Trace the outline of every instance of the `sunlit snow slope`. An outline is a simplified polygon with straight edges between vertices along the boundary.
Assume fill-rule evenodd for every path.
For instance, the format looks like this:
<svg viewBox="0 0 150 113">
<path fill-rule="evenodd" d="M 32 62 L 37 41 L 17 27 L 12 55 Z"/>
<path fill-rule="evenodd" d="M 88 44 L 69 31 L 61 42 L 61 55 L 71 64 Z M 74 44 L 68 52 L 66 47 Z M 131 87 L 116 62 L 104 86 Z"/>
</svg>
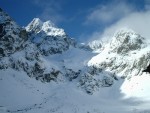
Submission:
<svg viewBox="0 0 150 113">
<path fill-rule="evenodd" d="M 90 95 L 83 92 L 80 88 L 76 87 L 76 86 L 75 82 L 69 83 L 71 82 L 60 83 L 58 84 L 54 82 L 48 83 L 43 83 L 34 79 L 32 79 L 25 74 L 24 72 L 20 72 L 9 69 L 9 70 L 5 71 L 1 71 L 0 82 L 0 87 L 1 91 L 0 96 L 0 113 L 8 113 L 6 112 L 15 113 L 68 113 L 88 113 L 86 112 L 93 113 L 145 113 L 149 113 L 149 101 L 139 100 L 141 99 L 135 98 L 123 99 L 124 95 L 120 92 L 119 88 L 123 81 L 116 82 L 112 87 L 102 88 L 101 88 L 99 92 L 95 93 L 94 95 Z M 145 111 L 146 112 L 139 112 L 141 111 Z"/>
</svg>

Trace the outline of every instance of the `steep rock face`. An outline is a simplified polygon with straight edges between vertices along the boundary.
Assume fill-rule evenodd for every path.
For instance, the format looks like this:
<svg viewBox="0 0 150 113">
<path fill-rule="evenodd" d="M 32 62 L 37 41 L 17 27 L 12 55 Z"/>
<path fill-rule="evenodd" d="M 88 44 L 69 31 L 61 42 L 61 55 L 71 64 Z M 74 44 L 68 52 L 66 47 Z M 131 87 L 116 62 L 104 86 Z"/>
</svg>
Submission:
<svg viewBox="0 0 150 113">
<path fill-rule="evenodd" d="M 59 53 L 59 54 L 69 49 L 70 46 L 74 46 L 75 45 L 75 41 L 67 36 L 63 29 L 56 28 L 52 22 L 48 21 L 43 23 L 40 19 L 35 19 L 26 27 L 27 31 L 24 29 L 18 26 L 6 13 L 0 9 L 0 45 L 1 43 L 0 50 L 0 58 L 1 56 L 0 63 L 0 69 L 6 69 L 10 68 L 14 69 L 18 71 L 24 71 L 26 72 L 28 76 L 33 77 L 37 79 L 39 79 L 44 82 L 50 82 L 51 80 L 56 81 L 61 80 L 61 77 L 67 73 L 61 73 L 61 69 L 56 66 L 50 64 L 44 57 L 50 55 L 54 54 Z M 70 73 L 72 72 L 67 72 Z"/>
<path fill-rule="evenodd" d="M 114 82 L 118 80 L 117 75 L 116 77 L 115 73 L 107 72 L 103 70 L 100 68 L 94 66 L 90 66 L 88 67 L 87 67 L 85 71 L 83 71 L 80 79 L 79 80 L 79 86 L 84 89 L 85 92 L 89 94 L 92 94 L 97 91 L 101 88 L 106 87 L 111 87 L 114 83 Z"/>
<path fill-rule="evenodd" d="M 61 70 L 55 66 L 52 65 L 48 62 L 50 61 L 45 60 L 43 56 L 41 54 L 38 49 L 33 43 L 29 42 L 28 41 L 25 45 L 24 49 L 20 51 L 17 51 L 13 54 L 8 57 L 5 57 L 1 58 L 0 63 L 0 69 L 6 70 L 10 68 L 11 68 L 18 71 L 22 71 L 26 72 L 26 74 L 30 77 L 32 77 L 43 82 L 50 82 L 51 80 L 56 81 L 57 81 L 61 80 L 62 74 L 59 70 Z M 59 78 L 60 76 L 60 80 Z"/>
<path fill-rule="evenodd" d="M 111 49 L 110 51 L 115 53 L 116 52 L 118 54 L 125 54 L 131 51 L 143 49 L 142 48 L 147 45 L 143 44 L 145 43 L 145 39 L 138 34 L 133 31 L 130 30 L 130 31 L 121 30 L 119 31 L 114 35 L 112 40 L 111 41 L 109 45 L 110 50 Z"/>
<path fill-rule="evenodd" d="M 70 46 L 75 46 L 75 41 L 66 35 L 66 34 L 63 29 L 59 28 L 58 28 L 50 21 L 42 22 L 39 18 L 35 18 L 35 20 L 34 18 L 30 24 L 29 22 L 29 24 L 26 28 L 26 29 L 31 35 L 31 41 L 35 44 L 36 44 L 38 48 L 43 55 L 48 56 L 50 54 L 62 53 L 64 51 L 68 50 Z"/>
<path fill-rule="evenodd" d="M 145 39 L 138 34 L 133 31 L 129 30 L 121 30 L 114 35 L 111 41 L 104 46 L 99 54 L 91 59 L 88 63 L 89 66 L 93 65 L 99 68 L 118 74 L 119 76 L 126 77 L 128 76 L 129 77 L 136 75 L 140 75 L 142 74 L 142 70 L 149 64 L 150 52 L 150 47 L 148 43 L 146 43 Z"/>
<path fill-rule="evenodd" d="M 26 31 L 18 26 L 5 12 L 1 9 L 0 10 L 0 58 L 1 58 L 5 56 L 7 56 L 15 52 L 16 51 L 21 49 L 22 44 L 26 41 L 28 37 Z"/>
</svg>

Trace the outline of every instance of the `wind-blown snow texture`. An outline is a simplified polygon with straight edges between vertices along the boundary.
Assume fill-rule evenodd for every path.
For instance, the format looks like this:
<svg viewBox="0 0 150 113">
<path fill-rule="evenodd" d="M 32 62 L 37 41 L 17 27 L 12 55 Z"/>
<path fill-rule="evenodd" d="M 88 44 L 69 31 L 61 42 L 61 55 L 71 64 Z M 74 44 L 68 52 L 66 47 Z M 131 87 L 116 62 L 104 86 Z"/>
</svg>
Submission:
<svg viewBox="0 0 150 113">
<path fill-rule="evenodd" d="M 150 74 L 141 72 L 150 64 L 150 47 L 145 38 L 131 30 L 121 30 L 116 33 L 109 42 L 105 43 L 101 41 L 94 41 L 88 44 L 79 44 L 73 39 L 68 36 L 63 29 L 57 27 L 50 21 L 42 22 L 40 19 L 36 18 L 24 28 L 19 27 L 4 11 L 0 9 L 0 72 L 0 113 L 77 113 L 150 113 L 150 91 L 149 93 L 150 85 L 149 83 L 150 79 Z"/>
</svg>

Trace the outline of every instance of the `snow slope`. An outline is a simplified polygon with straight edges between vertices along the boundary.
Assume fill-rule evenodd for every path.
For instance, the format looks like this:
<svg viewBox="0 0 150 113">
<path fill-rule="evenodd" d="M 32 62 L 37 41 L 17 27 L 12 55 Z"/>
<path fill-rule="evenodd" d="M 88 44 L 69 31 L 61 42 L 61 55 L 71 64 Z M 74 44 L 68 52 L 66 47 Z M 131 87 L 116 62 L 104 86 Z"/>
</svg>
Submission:
<svg viewBox="0 0 150 113">
<path fill-rule="evenodd" d="M 9 69 L 9 71 L 1 71 L 0 82 L 0 87 L 1 91 L 0 96 L 0 105 L 1 105 L 0 109 L 0 113 L 10 112 L 11 113 L 148 113 L 150 112 L 149 105 L 149 101 L 146 102 L 142 100 L 134 98 L 125 99 L 124 100 L 123 95 L 119 90 L 119 88 L 123 81 L 117 82 L 111 87 L 103 88 L 98 92 L 92 96 L 85 93 L 79 88 L 77 87 L 76 86 L 75 82 L 70 82 L 58 83 L 54 82 L 48 83 L 43 83 L 34 79 L 32 79 L 25 74 L 24 72 L 20 72 Z"/>
</svg>

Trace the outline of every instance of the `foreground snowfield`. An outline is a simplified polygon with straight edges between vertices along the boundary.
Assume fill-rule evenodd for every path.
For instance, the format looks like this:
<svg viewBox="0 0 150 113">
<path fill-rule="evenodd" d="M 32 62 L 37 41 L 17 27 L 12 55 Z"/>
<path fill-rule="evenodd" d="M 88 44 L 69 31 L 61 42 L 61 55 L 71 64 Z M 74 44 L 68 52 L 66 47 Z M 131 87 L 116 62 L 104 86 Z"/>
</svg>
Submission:
<svg viewBox="0 0 150 113">
<path fill-rule="evenodd" d="M 6 71 L 1 70 L 0 82 L 0 113 L 10 112 L 11 113 L 150 113 L 150 93 L 149 91 L 150 87 L 149 83 L 150 79 L 150 76 L 145 74 L 145 76 L 136 76 L 129 81 L 125 79 L 125 83 L 122 79 L 111 86 L 113 87 L 108 87 L 102 88 L 98 91 L 92 95 L 86 93 L 78 86 L 76 81 L 68 82 L 61 82 L 57 83 L 53 82 L 49 83 L 43 83 L 27 76 L 24 72 L 20 72 L 10 69 Z"/>
</svg>

